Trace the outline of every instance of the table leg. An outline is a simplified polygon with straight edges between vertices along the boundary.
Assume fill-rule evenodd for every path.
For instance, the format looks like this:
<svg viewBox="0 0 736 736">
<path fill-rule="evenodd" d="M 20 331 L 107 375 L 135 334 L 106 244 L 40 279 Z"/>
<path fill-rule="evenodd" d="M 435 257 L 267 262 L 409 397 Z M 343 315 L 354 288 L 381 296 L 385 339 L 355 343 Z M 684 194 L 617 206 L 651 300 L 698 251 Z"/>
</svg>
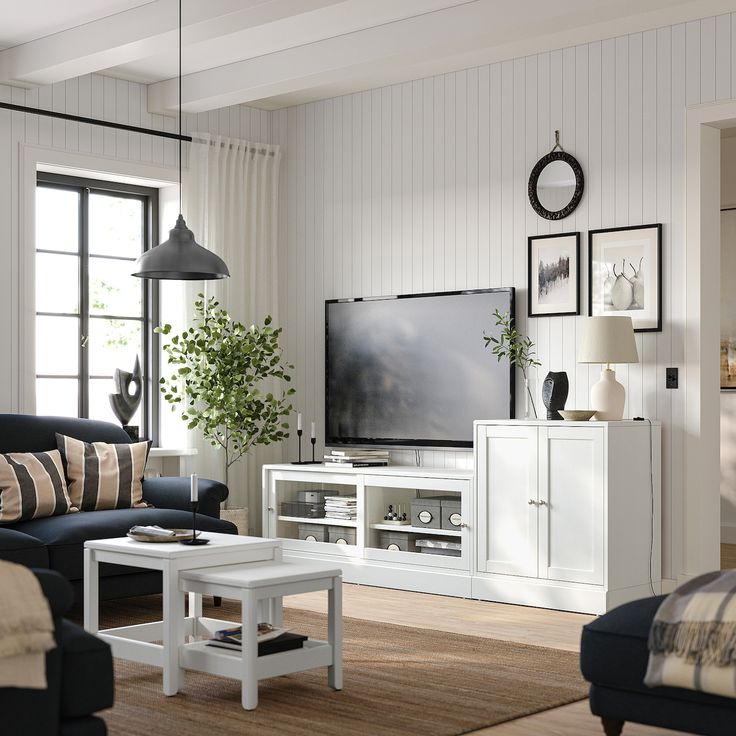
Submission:
<svg viewBox="0 0 736 736">
<path fill-rule="evenodd" d="M 254 710 L 257 706 L 258 700 L 257 659 L 258 655 L 257 632 L 257 619 L 258 605 L 255 592 L 246 590 L 242 594 L 242 705 L 245 710 Z"/>
<path fill-rule="evenodd" d="M 199 635 L 199 619 L 203 616 L 202 595 L 198 593 L 188 593 L 188 616 L 193 618 L 192 627 L 192 633 L 195 637 Z"/>
<path fill-rule="evenodd" d="M 343 686 L 342 659 L 342 579 L 340 575 L 332 579 L 332 583 L 328 593 L 328 640 L 332 648 L 332 665 L 328 667 L 328 685 L 336 690 L 341 690 Z"/>
<path fill-rule="evenodd" d="M 283 597 L 276 597 L 269 600 L 269 622 L 274 626 L 278 628 L 283 626 Z"/>
<path fill-rule="evenodd" d="M 98 575 L 99 567 L 94 550 L 88 549 L 84 549 L 84 569 L 83 592 L 83 604 L 84 608 L 83 619 L 84 627 L 87 632 L 94 634 L 98 633 L 99 629 L 99 577 Z"/>
<path fill-rule="evenodd" d="M 179 646 L 185 643 L 184 597 L 178 588 L 178 573 L 167 568 L 163 572 L 163 690 L 165 695 L 170 696 L 176 695 L 180 687 Z"/>
</svg>

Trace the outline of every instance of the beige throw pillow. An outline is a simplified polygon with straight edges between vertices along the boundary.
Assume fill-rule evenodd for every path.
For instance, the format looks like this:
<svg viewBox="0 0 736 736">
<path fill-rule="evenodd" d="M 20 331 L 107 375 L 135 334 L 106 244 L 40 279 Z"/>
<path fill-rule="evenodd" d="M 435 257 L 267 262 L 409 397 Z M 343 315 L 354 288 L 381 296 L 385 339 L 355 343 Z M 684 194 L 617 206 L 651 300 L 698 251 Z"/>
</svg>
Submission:
<svg viewBox="0 0 736 736">
<path fill-rule="evenodd" d="M 0 454 L 0 524 L 8 524 L 38 518 L 54 516 L 78 511 L 78 508 L 71 503 L 63 470 L 61 455 L 57 450 L 46 452 Z"/>
<path fill-rule="evenodd" d="M 62 457 L 68 485 L 70 500 L 82 511 L 104 510 L 147 506 L 142 497 L 142 479 L 151 442 L 112 444 L 98 442 L 88 443 L 56 433 L 57 444 Z"/>
</svg>

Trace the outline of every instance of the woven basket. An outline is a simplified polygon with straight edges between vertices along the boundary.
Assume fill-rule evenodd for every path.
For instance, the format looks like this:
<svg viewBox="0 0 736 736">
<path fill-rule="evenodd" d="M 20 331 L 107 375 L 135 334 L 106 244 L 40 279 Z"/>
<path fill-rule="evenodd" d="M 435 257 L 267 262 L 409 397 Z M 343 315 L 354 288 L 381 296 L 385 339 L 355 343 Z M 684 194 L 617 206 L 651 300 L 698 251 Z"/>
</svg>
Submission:
<svg viewBox="0 0 736 736">
<path fill-rule="evenodd" d="M 246 536 L 248 535 L 248 508 L 227 508 L 221 510 L 221 518 L 235 524 L 238 530 L 238 534 Z"/>
</svg>

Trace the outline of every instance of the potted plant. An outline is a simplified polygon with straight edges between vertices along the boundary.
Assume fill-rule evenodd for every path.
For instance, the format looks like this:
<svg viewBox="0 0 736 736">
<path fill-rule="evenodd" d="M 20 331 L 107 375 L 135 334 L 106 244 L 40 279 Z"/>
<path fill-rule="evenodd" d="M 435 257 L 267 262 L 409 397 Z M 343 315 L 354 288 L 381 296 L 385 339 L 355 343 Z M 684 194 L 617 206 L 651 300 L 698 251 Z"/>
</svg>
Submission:
<svg viewBox="0 0 736 736">
<path fill-rule="evenodd" d="M 541 366 L 541 362 L 535 358 L 534 343 L 527 337 L 518 332 L 514 326 L 514 319 L 510 313 L 502 314 L 497 308 L 494 313 L 495 320 L 495 326 L 501 328 L 499 337 L 489 336 L 484 332 L 485 347 L 492 345 L 492 354 L 496 356 L 499 362 L 504 358 L 508 359 L 511 365 L 516 365 L 521 369 L 524 380 L 525 390 L 525 418 L 529 417 L 529 404 L 530 400 L 534 415 L 537 419 L 537 413 L 529 385 L 528 371 L 532 367 Z"/>
<path fill-rule="evenodd" d="M 279 341 L 283 329 L 271 327 L 272 318 L 267 315 L 262 326 L 246 326 L 232 319 L 213 297 L 206 301 L 204 295 L 199 293 L 195 306 L 195 325 L 178 335 L 173 335 L 163 348 L 175 373 L 160 379 L 160 389 L 166 401 L 183 409 L 182 417 L 190 430 L 199 429 L 212 446 L 222 448 L 224 453 L 225 483 L 228 484 L 230 467 L 254 447 L 278 442 L 288 437 L 289 426 L 285 419 L 293 409 L 288 398 L 295 390 L 288 386 L 293 365 L 285 363 Z M 173 328 L 167 324 L 156 328 L 156 332 L 169 336 Z"/>
</svg>

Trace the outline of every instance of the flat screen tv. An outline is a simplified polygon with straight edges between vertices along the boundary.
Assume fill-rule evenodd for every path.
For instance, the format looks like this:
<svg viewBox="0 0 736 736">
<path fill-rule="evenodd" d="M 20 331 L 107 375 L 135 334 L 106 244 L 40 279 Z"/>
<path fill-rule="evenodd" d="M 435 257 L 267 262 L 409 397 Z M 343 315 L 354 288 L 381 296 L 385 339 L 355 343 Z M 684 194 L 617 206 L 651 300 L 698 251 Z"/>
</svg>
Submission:
<svg viewBox="0 0 736 736">
<path fill-rule="evenodd" d="M 493 311 L 514 313 L 514 288 L 502 288 L 389 297 L 326 301 L 326 441 L 328 445 L 472 448 L 473 420 L 478 419 L 508 419 L 514 416 L 514 374 L 507 360 L 499 362 L 484 345 L 483 334 L 495 335 L 500 330 L 494 326 Z"/>
</svg>

